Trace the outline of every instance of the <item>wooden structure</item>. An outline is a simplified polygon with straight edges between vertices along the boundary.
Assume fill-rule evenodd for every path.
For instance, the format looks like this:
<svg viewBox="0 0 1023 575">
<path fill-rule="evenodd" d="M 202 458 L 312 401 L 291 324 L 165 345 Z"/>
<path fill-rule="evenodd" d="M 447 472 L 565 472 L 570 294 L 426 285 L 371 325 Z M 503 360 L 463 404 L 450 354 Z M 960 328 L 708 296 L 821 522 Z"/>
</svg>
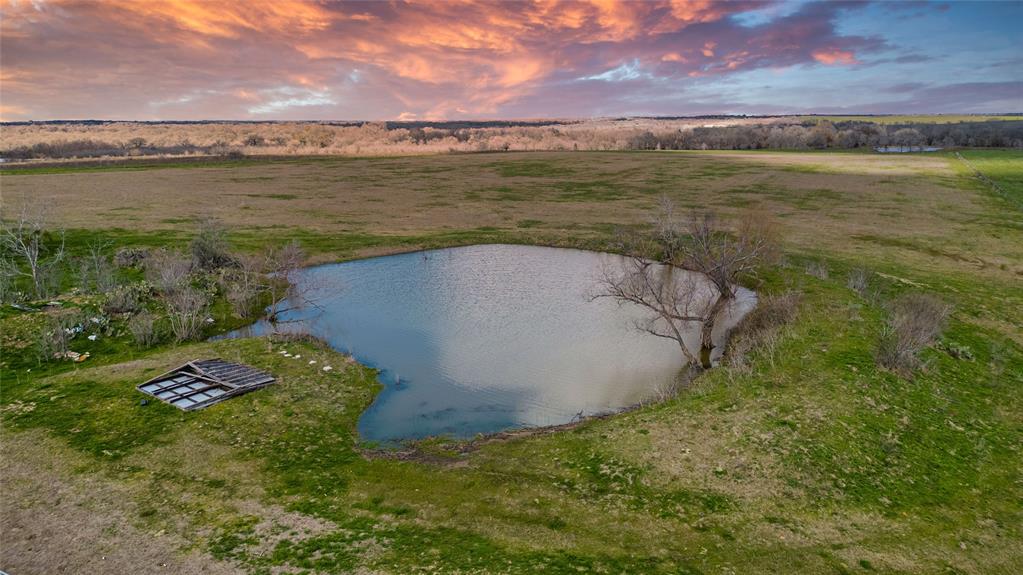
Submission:
<svg viewBox="0 0 1023 575">
<path fill-rule="evenodd" d="M 194 360 L 136 386 L 138 390 L 184 410 L 196 410 L 244 393 L 267 386 L 276 380 L 272 375 L 251 367 L 214 358 L 205 360 Z"/>
</svg>

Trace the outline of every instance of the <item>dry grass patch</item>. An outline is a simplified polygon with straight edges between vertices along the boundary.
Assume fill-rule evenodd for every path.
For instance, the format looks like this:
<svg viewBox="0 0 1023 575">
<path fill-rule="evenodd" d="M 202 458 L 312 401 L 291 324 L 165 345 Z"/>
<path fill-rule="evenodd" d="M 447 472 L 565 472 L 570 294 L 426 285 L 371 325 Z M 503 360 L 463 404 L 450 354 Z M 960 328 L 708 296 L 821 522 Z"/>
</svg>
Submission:
<svg viewBox="0 0 1023 575">
<path fill-rule="evenodd" d="M 88 460 L 40 432 L 12 433 L 4 432 L 0 448 L 4 462 L 0 474 L 3 496 L 0 500 L 0 522 L 3 532 L 0 558 L 5 570 L 22 575 L 49 575 L 55 573 L 187 573 L 224 575 L 244 573 L 231 564 L 219 561 L 201 552 L 189 549 L 191 543 L 182 536 L 163 530 L 150 530 L 139 521 L 140 510 L 131 488 L 119 482 L 112 482 L 95 473 L 77 474 L 72 469 L 88 467 Z"/>
</svg>

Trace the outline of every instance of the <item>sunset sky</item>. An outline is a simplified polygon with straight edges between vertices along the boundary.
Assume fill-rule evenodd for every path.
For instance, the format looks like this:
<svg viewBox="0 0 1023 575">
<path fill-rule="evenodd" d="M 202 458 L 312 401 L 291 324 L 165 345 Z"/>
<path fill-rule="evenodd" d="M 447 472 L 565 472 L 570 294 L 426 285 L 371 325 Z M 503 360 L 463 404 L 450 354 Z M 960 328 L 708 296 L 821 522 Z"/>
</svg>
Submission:
<svg viewBox="0 0 1023 575">
<path fill-rule="evenodd" d="M 983 113 L 1023 111 L 1023 2 L 933 2 L 863 3 L 785 1 L 712 2 L 708 0 L 641 2 L 539 0 L 532 2 L 327 2 L 288 0 L 248 0 L 244 2 L 136 0 L 2 0 L 0 48 L 0 116 L 4 121 L 62 119 L 472 119 L 646 115 L 824 113 Z"/>
</svg>

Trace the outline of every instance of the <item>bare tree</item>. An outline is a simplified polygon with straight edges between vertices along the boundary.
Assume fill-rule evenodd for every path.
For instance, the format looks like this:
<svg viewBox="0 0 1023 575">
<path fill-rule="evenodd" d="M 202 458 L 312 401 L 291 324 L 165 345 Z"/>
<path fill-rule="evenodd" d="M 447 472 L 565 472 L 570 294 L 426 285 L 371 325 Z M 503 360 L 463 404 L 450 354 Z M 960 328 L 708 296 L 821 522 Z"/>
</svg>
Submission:
<svg viewBox="0 0 1023 575">
<path fill-rule="evenodd" d="M 63 229 L 49 230 L 47 226 L 47 211 L 42 204 L 26 204 L 11 222 L 0 217 L 0 244 L 6 256 L 12 259 L 4 266 L 10 274 L 30 278 L 35 298 L 46 297 L 55 273 L 65 258 L 65 239 Z"/>
<path fill-rule="evenodd" d="M 192 268 L 192 262 L 187 258 L 178 252 L 166 250 L 161 250 L 153 253 L 144 260 L 145 266 L 145 274 L 147 281 L 162 293 L 167 294 L 175 291 L 184 285 Z"/>
<path fill-rule="evenodd" d="M 714 347 L 712 334 L 715 323 L 734 301 L 739 279 L 744 276 L 754 276 L 761 265 L 774 260 L 777 255 L 777 236 L 770 219 L 764 214 L 749 212 L 743 216 L 734 234 L 727 233 L 713 213 L 707 212 L 701 215 L 693 214 L 688 223 L 689 241 L 682 244 L 681 261 L 676 259 L 673 264 L 704 274 L 716 290 L 716 297 L 707 312 L 701 328 L 701 365 L 705 368 L 710 367 L 710 357 Z"/>
<path fill-rule="evenodd" d="M 201 334 L 207 311 L 207 299 L 200 291 L 188 286 L 177 289 L 166 297 L 166 302 L 172 332 L 178 342 L 195 339 Z"/>
<path fill-rule="evenodd" d="M 268 247 L 263 254 L 263 270 L 269 277 L 266 287 L 271 299 L 266 315 L 267 320 L 273 325 L 278 322 L 281 314 L 311 302 L 307 296 L 309 288 L 305 287 L 300 288 L 297 281 L 297 275 L 305 259 L 305 254 L 300 245 L 295 240 L 281 247 Z"/>
<path fill-rule="evenodd" d="M 133 339 L 137 346 L 144 348 L 152 347 L 159 339 L 159 334 L 156 323 L 156 317 L 146 309 L 131 317 L 128 323 L 128 327 Z"/>
<path fill-rule="evenodd" d="M 248 318 L 252 314 L 255 303 L 261 292 L 268 288 L 265 274 L 263 273 L 264 258 L 260 256 L 240 255 L 235 257 L 236 267 L 225 269 L 221 278 L 222 289 L 235 314 L 241 318 Z"/>
<path fill-rule="evenodd" d="M 596 297 L 610 297 L 619 302 L 638 305 L 652 312 L 651 318 L 637 327 L 648 333 L 676 341 L 689 364 L 709 369 L 715 345 L 713 334 L 715 326 L 735 300 L 740 277 L 755 274 L 758 266 L 774 258 L 776 242 L 773 229 L 762 214 L 747 214 L 733 233 L 728 233 L 713 214 L 692 214 L 686 221 L 679 218 L 672 202 L 663 197 L 654 218 L 653 232 L 647 237 L 625 238 L 620 247 L 627 255 L 619 270 L 605 269 L 601 280 L 603 291 Z M 700 330 L 700 347 L 696 352 L 687 346 L 686 336 L 695 326 Z"/>
<path fill-rule="evenodd" d="M 619 270 L 610 265 L 604 268 L 601 280 L 603 291 L 596 297 L 610 297 L 621 303 L 628 303 L 641 306 L 653 313 L 648 319 L 636 322 L 635 328 L 655 336 L 672 340 L 678 345 L 688 365 L 698 365 L 699 361 L 694 352 L 688 348 L 685 335 L 693 323 L 702 323 L 705 319 L 708 305 L 699 297 L 694 274 L 635 255 L 624 259 Z"/>
<path fill-rule="evenodd" d="M 112 263 L 108 254 L 112 246 L 110 242 L 96 240 L 88 243 L 88 250 L 84 257 L 79 259 L 79 281 L 83 289 L 92 290 L 96 293 L 104 294 L 109 292 L 116 286 L 116 280 Z"/>
</svg>

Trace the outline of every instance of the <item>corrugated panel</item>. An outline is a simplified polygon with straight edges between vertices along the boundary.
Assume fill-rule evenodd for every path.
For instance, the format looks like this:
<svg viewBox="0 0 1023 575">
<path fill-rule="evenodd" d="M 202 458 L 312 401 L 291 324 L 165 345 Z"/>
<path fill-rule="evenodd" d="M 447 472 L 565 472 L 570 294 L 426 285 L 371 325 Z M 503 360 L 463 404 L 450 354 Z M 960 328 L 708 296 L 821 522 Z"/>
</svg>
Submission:
<svg viewBox="0 0 1023 575">
<path fill-rule="evenodd" d="M 202 408 L 225 399 L 268 385 L 274 381 L 274 376 L 247 366 L 224 361 L 218 358 L 191 362 L 137 386 L 138 390 L 184 410 L 192 410 Z"/>
</svg>

